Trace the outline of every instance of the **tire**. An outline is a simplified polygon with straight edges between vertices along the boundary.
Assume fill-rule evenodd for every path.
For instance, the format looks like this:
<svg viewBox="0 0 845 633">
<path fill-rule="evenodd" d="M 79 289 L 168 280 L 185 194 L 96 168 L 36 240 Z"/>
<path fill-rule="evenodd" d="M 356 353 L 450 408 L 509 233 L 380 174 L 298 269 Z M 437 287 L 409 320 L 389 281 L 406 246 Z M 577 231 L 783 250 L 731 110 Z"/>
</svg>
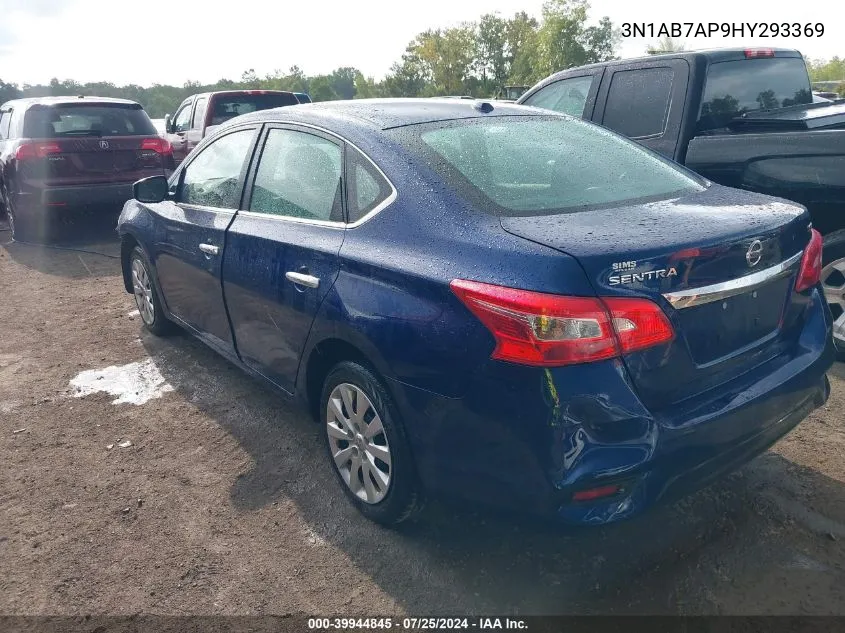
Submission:
<svg viewBox="0 0 845 633">
<path fill-rule="evenodd" d="M 10 228 L 11 237 L 14 242 L 35 243 L 42 241 L 44 236 L 39 235 L 38 224 L 37 218 L 27 216 L 22 217 L 9 205 L 6 209 Z"/>
<path fill-rule="evenodd" d="M 133 286 L 135 302 L 145 328 L 156 335 L 163 336 L 173 331 L 173 323 L 166 318 L 158 289 L 156 285 L 152 274 L 153 268 L 146 254 L 140 247 L 136 246 L 130 254 L 128 262 L 131 282 Z"/>
<path fill-rule="evenodd" d="M 839 230 L 825 236 L 823 247 L 823 256 L 821 280 L 825 292 L 825 296 L 834 318 L 834 338 L 840 359 L 845 358 L 845 230 Z"/>
<path fill-rule="evenodd" d="M 355 362 L 341 362 L 330 371 L 324 383 L 320 400 L 321 420 L 329 464 L 349 499 L 364 516 L 379 524 L 393 526 L 411 518 L 422 509 L 423 499 L 407 439 L 391 397 L 372 371 Z M 334 457 L 342 452 L 341 461 Z"/>
</svg>

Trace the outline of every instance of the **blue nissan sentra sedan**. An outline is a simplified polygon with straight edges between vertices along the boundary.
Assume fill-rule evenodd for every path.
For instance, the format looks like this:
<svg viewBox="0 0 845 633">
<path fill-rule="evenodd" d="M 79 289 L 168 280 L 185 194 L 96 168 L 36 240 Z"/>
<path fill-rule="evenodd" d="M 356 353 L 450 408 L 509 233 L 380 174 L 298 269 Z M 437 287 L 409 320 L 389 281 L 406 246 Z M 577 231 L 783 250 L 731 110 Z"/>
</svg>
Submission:
<svg viewBox="0 0 845 633">
<path fill-rule="evenodd" d="M 657 502 L 693 490 L 765 450 L 829 397 L 826 371 L 834 361 L 830 316 L 820 291 L 821 240 L 803 206 L 714 184 L 601 127 L 543 110 L 481 101 L 422 99 L 333 102 L 264 111 L 236 118 L 201 143 L 171 176 L 139 180 L 119 219 L 124 280 L 149 331 L 161 335 L 177 323 L 237 365 L 307 403 L 321 425 L 329 464 L 352 503 L 368 518 L 391 525 L 414 515 L 426 497 L 444 495 L 521 511 L 554 515 L 571 524 L 601 524 L 633 516 Z"/>
</svg>

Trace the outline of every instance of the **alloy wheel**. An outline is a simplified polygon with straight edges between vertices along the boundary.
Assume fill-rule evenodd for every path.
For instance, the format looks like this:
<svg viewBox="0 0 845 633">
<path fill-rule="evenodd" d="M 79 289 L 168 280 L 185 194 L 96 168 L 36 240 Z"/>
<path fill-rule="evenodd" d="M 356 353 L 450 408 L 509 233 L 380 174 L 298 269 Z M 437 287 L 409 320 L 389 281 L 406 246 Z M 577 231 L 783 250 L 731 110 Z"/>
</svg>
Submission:
<svg viewBox="0 0 845 633">
<path fill-rule="evenodd" d="M 834 318 L 833 334 L 837 343 L 841 348 L 845 348 L 845 257 L 831 262 L 824 266 L 821 273 L 821 280 L 825 298 L 830 308 Z"/>
<path fill-rule="evenodd" d="M 155 316 L 155 310 L 153 302 L 153 292 L 150 277 L 143 262 L 136 257 L 132 262 L 131 268 L 133 288 L 136 305 L 145 324 L 150 325 L 154 322 Z"/>
<path fill-rule="evenodd" d="M 351 492 L 364 502 L 370 504 L 379 503 L 387 495 L 391 481 L 391 452 L 381 417 L 370 399 L 362 389 L 350 383 L 341 383 L 332 390 L 327 404 L 327 431 L 331 452 L 335 465 Z"/>
</svg>

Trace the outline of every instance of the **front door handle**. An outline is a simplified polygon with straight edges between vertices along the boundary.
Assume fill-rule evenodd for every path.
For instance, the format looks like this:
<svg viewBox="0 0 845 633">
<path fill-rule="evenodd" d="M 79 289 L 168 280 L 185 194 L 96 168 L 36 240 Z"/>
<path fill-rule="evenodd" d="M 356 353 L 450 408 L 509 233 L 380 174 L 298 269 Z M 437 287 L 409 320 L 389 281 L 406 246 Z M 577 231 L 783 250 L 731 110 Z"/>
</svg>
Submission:
<svg viewBox="0 0 845 633">
<path fill-rule="evenodd" d="M 311 288 L 317 288 L 319 285 L 319 278 L 306 274 L 290 271 L 285 273 L 286 279 L 287 279 L 297 285 L 305 286 Z"/>
<path fill-rule="evenodd" d="M 199 249 L 203 252 L 208 255 L 219 255 L 219 247 L 210 244 L 202 243 L 199 245 Z"/>
</svg>

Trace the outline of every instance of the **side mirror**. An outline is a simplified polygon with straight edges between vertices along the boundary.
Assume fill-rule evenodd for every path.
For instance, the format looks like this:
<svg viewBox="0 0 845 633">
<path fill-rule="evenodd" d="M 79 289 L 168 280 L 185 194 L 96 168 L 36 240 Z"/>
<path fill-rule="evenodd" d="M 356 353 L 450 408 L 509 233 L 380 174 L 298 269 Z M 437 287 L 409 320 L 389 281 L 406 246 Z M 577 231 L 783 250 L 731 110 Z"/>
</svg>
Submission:
<svg viewBox="0 0 845 633">
<path fill-rule="evenodd" d="M 165 131 L 168 133 L 174 133 L 175 130 L 173 128 L 171 116 L 169 113 L 165 115 Z"/>
<path fill-rule="evenodd" d="M 144 203 L 158 203 L 164 201 L 168 196 L 168 180 L 164 176 L 158 175 L 139 180 L 133 184 L 133 198 L 138 201 Z"/>
</svg>

